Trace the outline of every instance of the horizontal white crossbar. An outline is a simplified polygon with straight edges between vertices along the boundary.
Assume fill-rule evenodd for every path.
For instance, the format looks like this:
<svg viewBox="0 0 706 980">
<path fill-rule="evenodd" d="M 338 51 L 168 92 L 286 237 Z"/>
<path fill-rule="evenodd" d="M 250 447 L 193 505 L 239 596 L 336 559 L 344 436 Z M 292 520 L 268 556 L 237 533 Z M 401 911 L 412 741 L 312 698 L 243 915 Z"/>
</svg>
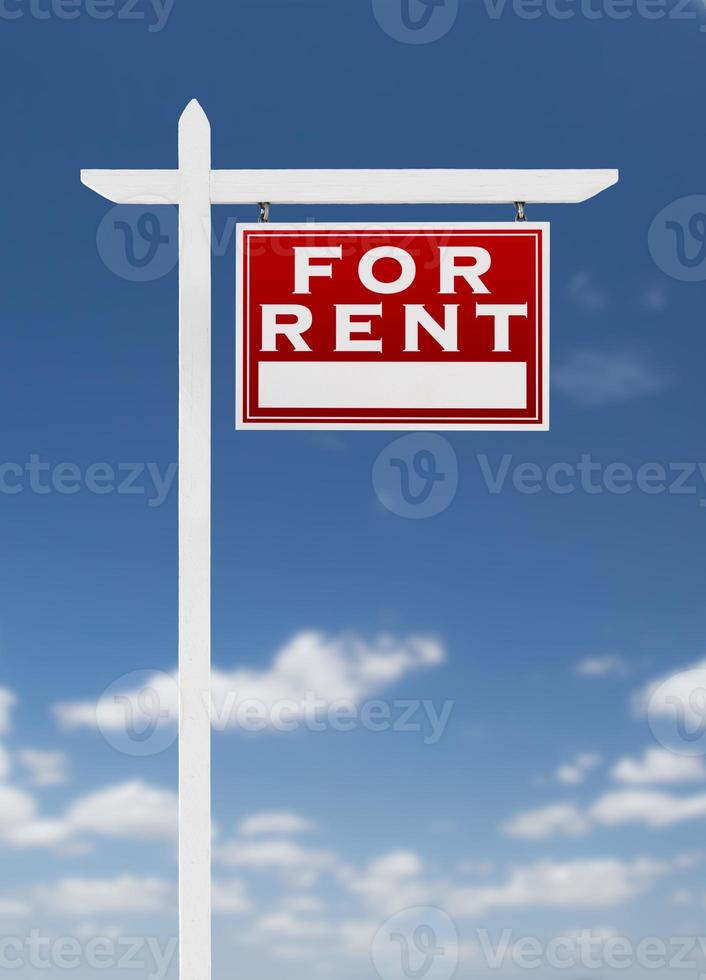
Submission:
<svg viewBox="0 0 706 980">
<path fill-rule="evenodd" d="M 529 203 L 579 203 L 592 197 L 618 182 L 618 170 L 370 170 L 211 170 L 210 194 L 211 204 L 256 204 L 262 202 L 290 204 L 502 204 L 518 201 Z M 179 173 L 175 170 L 82 170 L 81 177 L 84 184 L 110 201 L 126 204 L 179 203 Z"/>
<path fill-rule="evenodd" d="M 116 203 L 139 204 L 174 204 L 179 202 L 179 174 L 177 170 L 81 170 L 81 180 L 84 185 L 107 199 Z"/>
</svg>

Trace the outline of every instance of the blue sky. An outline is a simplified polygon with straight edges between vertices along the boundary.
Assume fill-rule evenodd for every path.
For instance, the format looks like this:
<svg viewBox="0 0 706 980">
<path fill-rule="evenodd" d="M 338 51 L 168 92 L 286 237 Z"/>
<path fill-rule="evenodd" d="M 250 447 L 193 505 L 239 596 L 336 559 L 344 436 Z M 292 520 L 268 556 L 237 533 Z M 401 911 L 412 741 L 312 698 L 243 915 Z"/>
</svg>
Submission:
<svg viewBox="0 0 706 980">
<path fill-rule="evenodd" d="M 400 517 L 394 478 L 372 479 L 375 461 L 396 438 L 392 433 L 235 433 L 233 222 L 256 220 L 255 208 L 214 208 L 214 663 L 221 695 L 234 687 L 271 704 L 314 691 L 328 703 L 382 701 L 399 722 L 400 701 L 423 701 L 421 730 L 244 732 L 228 727 L 214 736 L 215 970 L 342 978 L 402 976 L 373 942 L 379 927 L 410 907 L 461 952 L 457 976 L 523 974 L 511 961 L 489 971 L 478 937 L 512 929 L 512 944 L 596 929 L 596 936 L 699 937 L 706 908 L 701 852 L 706 817 L 706 770 L 695 746 L 669 736 L 669 719 L 653 684 L 703 661 L 706 386 L 700 214 L 706 211 L 703 69 L 706 41 L 700 10 L 670 3 L 649 20 L 642 5 L 529 8 L 463 0 L 431 9 L 428 28 L 405 29 L 400 0 L 239 1 L 72 8 L 7 1 L 2 10 L 3 170 L 0 565 L 0 937 L 78 937 L 77 977 L 94 973 L 86 958 L 87 943 L 107 936 L 117 946 L 129 936 L 166 944 L 175 935 L 174 730 L 167 717 L 154 737 L 162 752 L 126 755 L 118 725 L 96 703 L 108 687 L 133 693 L 155 670 L 169 711 L 169 675 L 176 662 L 176 274 L 173 265 L 173 211 L 159 208 L 159 233 L 167 238 L 141 277 L 126 255 L 110 206 L 79 183 L 80 167 L 173 167 L 183 106 L 195 96 L 209 113 L 215 167 L 620 167 L 621 184 L 582 206 L 530 207 L 528 217 L 552 222 L 552 427 L 550 432 L 446 434 L 432 449 L 447 463 L 438 513 L 422 519 Z M 511 220 L 512 208 L 273 208 L 273 220 Z M 587 492 L 578 474 L 571 494 L 546 487 L 552 464 L 579 465 L 583 456 L 599 467 Z M 677 676 L 667 691 L 688 703 L 702 683 Z M 531 463 L 539 492 L 521 492 L 520 463 Z M 442 732 L 423 711 L 454 702 Z M 24 947 L 16 977 L 43 975 Z M 610 492 L 608 464 L 623 463 L 622 492 Z M 132 974 L 162 978 L 153 957 Z M 631 977 L 667 972 L 633 961 Z M 447 980 L 449 957 L 440 957 L 432 980 Z M 686 262 L 677 253 L 676 221 L 686 237 Z M 405 451 L 430 448 L 418 435 Z"/>
</svg>

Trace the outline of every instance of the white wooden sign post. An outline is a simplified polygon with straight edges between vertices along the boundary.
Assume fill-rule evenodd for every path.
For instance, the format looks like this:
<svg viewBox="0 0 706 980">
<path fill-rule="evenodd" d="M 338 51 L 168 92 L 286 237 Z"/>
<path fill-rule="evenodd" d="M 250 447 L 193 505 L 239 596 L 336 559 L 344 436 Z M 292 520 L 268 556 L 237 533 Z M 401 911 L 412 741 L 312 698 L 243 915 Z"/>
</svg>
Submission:
<svg viewBox="0 0 706 980">
<path fill-rule="evenodd" d="M 142 205 L 175 204 L 179 206 L 179 684 L 180 695 L 179 780 L 179 911 L 181 980 L 209 980 L 211 969 L 210 606 L 211 467 L 211 204 L 267 204 L 517 204 L 520 216 L 526 203 L 577 203 L 589 199 L 618 181 L 617 170 L 211 170 L 209 123 L 199 103 L 191 101 L 179 121 L 178 170 L 82 170 L 83 184 L 114 203 Z"/>
</svg>

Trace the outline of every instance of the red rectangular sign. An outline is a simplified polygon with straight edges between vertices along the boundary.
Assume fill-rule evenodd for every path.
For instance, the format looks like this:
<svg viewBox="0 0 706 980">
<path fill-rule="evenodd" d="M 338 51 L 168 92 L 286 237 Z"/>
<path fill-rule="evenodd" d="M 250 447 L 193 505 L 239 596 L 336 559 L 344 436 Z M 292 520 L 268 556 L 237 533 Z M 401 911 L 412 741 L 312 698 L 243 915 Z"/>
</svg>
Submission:
<svg viewBox="0 0 706 980">
<path fill-rule="evenodd" d="M 251 429 L 548 429 L 549 267 L 549 225 L 525 222 L 480 224 L 238 224 L 237 291 L 237 427 Z"/>
</svg>

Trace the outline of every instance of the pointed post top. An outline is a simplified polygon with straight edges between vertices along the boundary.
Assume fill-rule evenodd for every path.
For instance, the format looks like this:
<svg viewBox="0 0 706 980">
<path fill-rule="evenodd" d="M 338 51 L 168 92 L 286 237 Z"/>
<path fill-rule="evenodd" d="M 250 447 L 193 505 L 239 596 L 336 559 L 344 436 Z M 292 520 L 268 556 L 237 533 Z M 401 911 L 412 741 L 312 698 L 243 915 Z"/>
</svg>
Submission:
<svg viewBox="0 0 706 980">
<path fill-rule="evenodd" d="M 210 155 L 210 123 L 202 107 L 196 99 L 192 99 L 184 109 L 179 120 L 179 169 L 190 171 L 210 171 L 211 164 Z"/>
<path fill-rule="evenodd" d="M 200 120 L 208 124 L 208 119 L 203 109 L 196 98 L 190 100 L 182 112 L 179 120 L 180 124 L 194 124 Z"/>
</svg>

